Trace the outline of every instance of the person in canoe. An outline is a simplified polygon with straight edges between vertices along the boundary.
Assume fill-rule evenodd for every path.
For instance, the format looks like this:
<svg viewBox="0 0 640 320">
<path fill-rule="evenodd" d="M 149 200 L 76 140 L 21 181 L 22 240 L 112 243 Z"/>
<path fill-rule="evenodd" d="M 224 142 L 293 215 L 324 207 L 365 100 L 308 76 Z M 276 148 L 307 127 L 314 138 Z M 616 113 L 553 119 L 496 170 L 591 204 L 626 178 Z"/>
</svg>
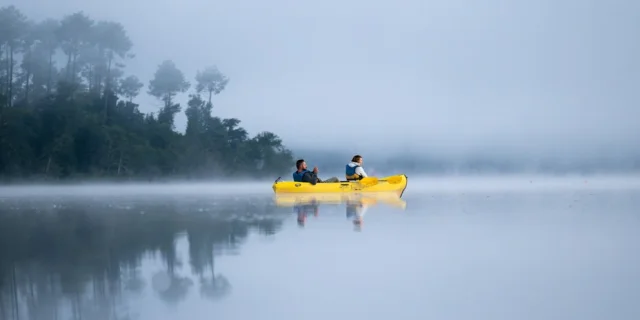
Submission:
<svg viewBox="0 0 640 320">
<path fill-rule="evenodd" d="M 363 159 L 361 155 L 355 155 L 352 159 L 350 163 L 346 165 L 346 171 L 345 173 L 347 182 L 348 181 L 360 180 L 363 178 L 368 176 L 362 167 Z"/>
<path fill-rule="evenodd" d="M 313 185 L 317 183 L 334 182 L 339 182 L 339 179 L 336 177 L 332 177 L 326 180 L 322 180 L 318 177 L 317 172 L 318 174 L 318 168 L 314 167 L 312 171 L 307 170 L 307 165 L 304 159 L 299 159 L 296 163 L 297 170 L 293 173 L 293 180 L 296 182 L 307 182 Z"/>
</svg>

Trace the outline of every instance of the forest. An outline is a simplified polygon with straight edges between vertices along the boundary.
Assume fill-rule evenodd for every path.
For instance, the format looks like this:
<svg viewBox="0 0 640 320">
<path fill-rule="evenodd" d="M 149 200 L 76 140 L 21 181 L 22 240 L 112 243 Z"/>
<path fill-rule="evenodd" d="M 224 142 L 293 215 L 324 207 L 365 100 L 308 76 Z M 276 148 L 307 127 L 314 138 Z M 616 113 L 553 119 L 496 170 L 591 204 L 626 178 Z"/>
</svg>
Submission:
<svg viewBox="0 0 640 320">
<path fill-rule="evenodd" d="M 266 131 L 251 137 L 236 118 L 223 119 L 215 116 L 212 100 L 225 89 L 231 80 L 214 65 L 203 67 L 190 81 L 172 60 L 159 61 L 156 72 L 146 86 L 135 75 L 125 74 L 126 63 L 135 57 L 132 40 L 128 37 L 125 27 L 118 22 L 95 20 L 80 11 L 55 19 L 34 22 L 13 6 L 0 7 L 0 178 L 4 180 L 137 179 L 179 178 L 183 179 L 214 178 L 265 177 L 276 176 L 292 170 L 293 156 L 276 134 Z M 155 112 L 144 114 L 135 99 L 143 90 L 160 101 L 163 106 Z M 187 120 L 185 133 L 176 132 L 174 124 L 175 115 L 184 110 Z M 189 99 L 185 108 L 174 100 L 179 93 L 188 93 Z"/>
</svg>

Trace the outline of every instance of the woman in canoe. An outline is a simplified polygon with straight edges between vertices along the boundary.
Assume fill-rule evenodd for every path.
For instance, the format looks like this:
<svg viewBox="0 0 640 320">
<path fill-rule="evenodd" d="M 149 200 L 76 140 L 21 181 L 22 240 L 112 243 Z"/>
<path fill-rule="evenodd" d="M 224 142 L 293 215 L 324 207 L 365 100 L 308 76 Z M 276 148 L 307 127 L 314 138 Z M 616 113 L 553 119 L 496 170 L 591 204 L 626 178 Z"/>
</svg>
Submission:
<svg viewBox="0 0 640 320">
<path fill-rule="evenodd" d="M 352 159 L 350 163 L 346 165 L 346 173 L 345 173 L 347 181 L 357 180 L 361 180 L 363 178 L 368 176 L 362 167 L 363 161 L 363 157 L 359 155 L 355 155 Z"/>
</svg>

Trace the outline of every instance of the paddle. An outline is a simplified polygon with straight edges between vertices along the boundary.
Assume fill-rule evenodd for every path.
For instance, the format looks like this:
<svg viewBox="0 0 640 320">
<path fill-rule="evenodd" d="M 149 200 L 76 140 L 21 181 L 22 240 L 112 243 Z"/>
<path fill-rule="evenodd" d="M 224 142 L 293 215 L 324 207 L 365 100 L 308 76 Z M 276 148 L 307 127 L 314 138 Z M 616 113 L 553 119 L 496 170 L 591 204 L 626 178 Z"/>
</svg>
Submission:
<svg viewBox="0 0 640 320">
<path fill-rule="evenodd" d="M 376 177 L 366 177 L 358 181 L 364 186 L 367 187 L 375 185 L 379 183 L 380 182 L 385 181 L 391 184 L 397 184 L 401 182 L 402 180 L 401 176 L 392 176 L 385 179 L 379 179 Z"/>
<path fill-rule="evenodd" d="M 366 177 L 360 180 L 359 179 L 359 183 L 365 187 L 366 187 L 378 184 L 379 183 L 379 179 L 375 177 Z"/>
</svg>

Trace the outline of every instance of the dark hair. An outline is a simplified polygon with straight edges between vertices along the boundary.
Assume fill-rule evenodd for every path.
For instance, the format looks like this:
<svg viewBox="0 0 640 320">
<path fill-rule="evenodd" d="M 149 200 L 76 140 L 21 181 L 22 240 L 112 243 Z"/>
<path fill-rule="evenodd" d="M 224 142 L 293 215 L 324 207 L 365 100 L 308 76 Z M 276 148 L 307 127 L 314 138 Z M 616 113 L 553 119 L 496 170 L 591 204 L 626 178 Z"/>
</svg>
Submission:
<svg viewBox="0 0 640 320">
<path fill-rule="evenodd" d="M 363 157 L 359 155 L 355 155 L 352 159 L 351 161 L 353 162 L 357 162 Z"/>
<path fill-rule="evenodd" d="M 300 159 L 296 161 L 296 167 L 298 170 L 304 161 L 305 163 L 305 160 L 304 159 Z"/>
</svg>

